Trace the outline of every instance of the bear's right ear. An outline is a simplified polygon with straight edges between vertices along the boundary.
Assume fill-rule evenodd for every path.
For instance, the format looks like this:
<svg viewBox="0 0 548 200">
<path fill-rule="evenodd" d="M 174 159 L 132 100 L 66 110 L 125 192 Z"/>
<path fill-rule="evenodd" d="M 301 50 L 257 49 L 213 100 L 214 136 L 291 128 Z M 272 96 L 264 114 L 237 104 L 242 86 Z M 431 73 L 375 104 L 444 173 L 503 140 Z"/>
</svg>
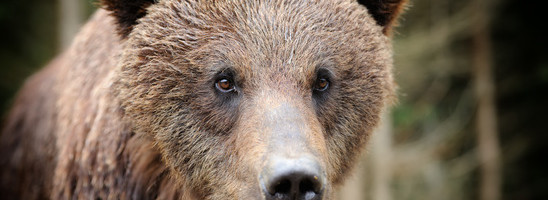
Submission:
<svg viewBox="0 0 548 200">
<path fill-rule="evenodd" d="M 371 15 L 376 20 L 377 24 L 383 27 L 383 33 L 386 35 L 390 34 L 391 29 L 395 24 L 397 18 L 402 11 L 405 7 L 407 0 L 357 0 L 358 2 L 366 7 Z"/>
<path fill-rule="evenodd" d="M 137 24 L 137 20 L 142 17 L 146 15 L 146 8 L 152 4 L 158 1 L 156 0 L 100 0 L 100 4 L 104 9 L 108 10 L 115 19 L 118 26 L 118 32 L 121 37 L 125 38 L 131 32 L 134 25 Z"/>
</svg>

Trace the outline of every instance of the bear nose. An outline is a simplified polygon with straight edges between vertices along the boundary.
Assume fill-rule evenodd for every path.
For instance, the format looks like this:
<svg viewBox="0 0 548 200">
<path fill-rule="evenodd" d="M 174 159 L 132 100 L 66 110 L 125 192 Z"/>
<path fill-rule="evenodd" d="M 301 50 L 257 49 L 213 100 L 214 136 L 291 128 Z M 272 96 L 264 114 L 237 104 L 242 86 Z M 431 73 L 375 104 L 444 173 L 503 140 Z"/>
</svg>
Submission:
<svg viewBox="0 0 548 200">
<path fill-rule="evenodd" d="M 272 165 L 262 172 L 262 181 L 263 189 L 267 200 L 321 200 L 324 186 L 325 179 L 321 172 L 321 169 L 317 162 L 308 158 L 303 158 L 299 159 L 274 159 Z"/>
</svg>

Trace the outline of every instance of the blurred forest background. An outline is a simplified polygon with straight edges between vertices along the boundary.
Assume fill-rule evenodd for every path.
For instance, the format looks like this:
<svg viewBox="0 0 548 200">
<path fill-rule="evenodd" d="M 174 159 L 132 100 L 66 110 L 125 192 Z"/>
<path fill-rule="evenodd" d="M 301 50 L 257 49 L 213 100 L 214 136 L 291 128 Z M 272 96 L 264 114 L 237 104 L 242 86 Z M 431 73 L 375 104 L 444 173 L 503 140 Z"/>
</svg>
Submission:
<svg viewBox="0 0 548 200">
<path fill-rule="evenodd" d="M 384 124 L 373 137 L 362 162 L 352 178 L 339 195 L 341 199 L 388 200 L 392 199 L 441 200 L 473 199 L 490 200 L 548 200 L 548 132 L 541 126 L 547 122 L 548 105 L 548 30 L 542 7 L 533 3 L 516 0 L 410 0 L 410 5 L 394 35 L 395 73 L 399 87 L 399 101 L 384 118 Z M 4 117 L 18 89 L 27 77 L 38 70 L 70 43 L 71 38 L 96 8 L 95 0 L 25 0 L 25 1 L 0 1 L 0 37 L 2 41 L 0 48 L 0 110 Z"/>
</svg>

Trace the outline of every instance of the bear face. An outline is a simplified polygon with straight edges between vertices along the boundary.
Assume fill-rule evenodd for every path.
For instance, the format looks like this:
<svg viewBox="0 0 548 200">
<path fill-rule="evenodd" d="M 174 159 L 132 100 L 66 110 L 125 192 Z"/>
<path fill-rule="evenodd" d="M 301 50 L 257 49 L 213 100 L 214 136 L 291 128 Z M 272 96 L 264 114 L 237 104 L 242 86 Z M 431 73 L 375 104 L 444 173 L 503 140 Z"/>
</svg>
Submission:
<svg viewBox="0 0 548 200">
<path fill-rule="evenodd" d="M 7 199 L 287 199 L 334 199 L 333 193 L 349 173 L 368 136 L 379 121 L 379 114 L 390 99 L 394 89 L 391 72 L 390 29 L 403 4 L 404 0 L 323 0 L 319 1 L 199 0 L 101 0 L 104 10 L 99 10 L 82 29 L 69 49 L 28 80 L 16 99 L 0 135 L 0 196 Z"/>
<path fill-rule="evenodd" d="M 160 151 L 163 159 L 181 185 L 200 199 L 330 199 L 334 189 L 347 175 L 367 137 L 379 121 L 379 114 L 393 92 L 391 69 L 392 62 L 390 42 L 384 28 L 364 7 L 353 1 L 276 1 L 160 1 L 149 6 L 145 15 L 137 21 L 128 35 L 123 36 L 125 41 L 115 82 L 116 97 L 124 111 L 124 117 L 136 134 L 151 138 Z"/>
</svg>

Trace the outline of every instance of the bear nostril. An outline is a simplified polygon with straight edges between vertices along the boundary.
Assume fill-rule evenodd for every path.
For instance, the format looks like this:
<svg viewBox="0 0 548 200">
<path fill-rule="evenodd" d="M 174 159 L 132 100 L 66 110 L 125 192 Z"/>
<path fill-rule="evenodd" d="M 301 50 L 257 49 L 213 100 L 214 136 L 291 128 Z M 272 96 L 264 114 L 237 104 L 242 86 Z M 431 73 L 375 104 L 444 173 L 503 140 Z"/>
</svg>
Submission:
<svg viewBox="0 0 548 200">
<path fill-rule="evenodd" d="M 291 191 L 292 182 L 288 180 L 284 180 L 280 182 L 273 185 L 272 190 L 269 190 L 269 193 L 272 195 L 278 195 L 289 194 Z"/>
<path fill-rule="evenodd" d="M 311 178 L 313 179 L 304 179 L 300 181 L 299 188 L 300 192 L 306 196 L 310 195 L 314 195 L 320 192 L 321 188 L 321 186 L 318 180 L 317 181 L 318 177 L 316 176 L 315 176 Z"/>
<path fill-rule="evenodd" d="M 322 194 L 322 185 L 320 180 L 319 175 L 312 173 L 304 171 L 291 171 L 293 172 L 279 174 L 278 176 L 274 176 L 270 182 L 265 185 L 266 189 L 269 194 L 267 199 L 284 200 L 304 199 L 309 200 L 314 200 L 321 199 Z"/>
</svg>

